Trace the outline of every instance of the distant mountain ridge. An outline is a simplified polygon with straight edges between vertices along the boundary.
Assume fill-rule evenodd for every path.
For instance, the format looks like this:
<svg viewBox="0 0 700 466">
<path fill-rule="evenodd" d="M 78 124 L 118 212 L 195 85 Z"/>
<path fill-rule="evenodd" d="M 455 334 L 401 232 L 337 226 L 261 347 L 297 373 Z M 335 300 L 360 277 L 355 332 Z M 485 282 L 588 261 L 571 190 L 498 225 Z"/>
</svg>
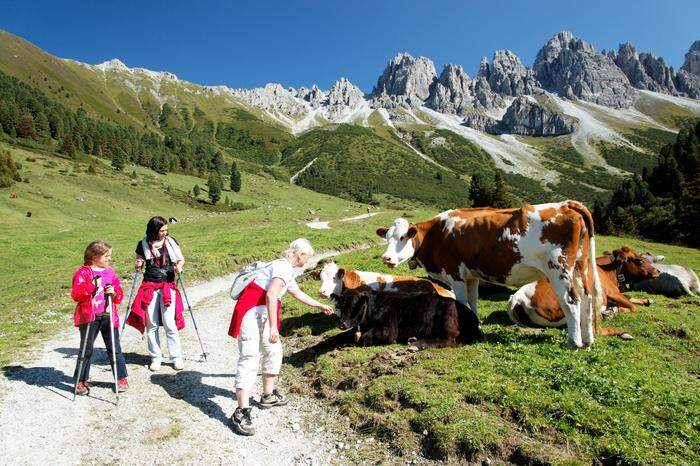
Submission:
<svg viewBox="0 0 700 466">
<path fill-rule="evenodd" d="M 235 150 L 222 146 L 231 155 L 267 165 L 278 163 L 294 174 L 312 162 L 331 168 L 330 157 L 362 157 L 358 151 L 350 155 L 341 145 L 335 155 L 299 147 L 296 154 L 286 149 L 287 142 L 307 132 L 328 129 L 344 124 L 369 128 L 372 132 L 343 132 L 342 140 L 380 138 L 391 144 L 376 146 L 405 154 L 396 160 L 416 158 L 415 164 L 447 168 L 467 180 L 474 174 L 459 167 L 472 166 L 458 159 L 482 152 L 491 156 L 491 167 L 508 175 L 508 182 L 522 193 L 562 193 L 570 196 L 609 191 L 612 178 L 653 165 L 658 149 L 686 122 L 700 117 L 700 41 L 693 42 L 678 72 L 650 53 L 638 53 L 631 44 L 621 44 L 617 52 L 601 51 L 567 31 L 558 32 L 541 48 L 531 68 L 525 65 L 513 51 L 497 50 L 490 61 L 483 57 L 477 75 L 472 78 L 458 65 L 446 64 L 438 75 L 431 59 L 400 53 L 390 60 L 370 92 L 365 93 L 343 76 L 327 91 L 315 85 L 296 89 L 276 83 L 253 89 L 235 89 L 224 86 L 202 86 L 182 80 L 170 72 L 128 67 L 117 58 L 95 65 L 54 57 L 20 38 L 0 31 L 0 69 L 74 108 L 81 107 L 100 118 L 159 132 L 164 104 L 190 110 L 194 130 L 210 135 L 214 144 L 223 144 L 219 131 L 242 131 L 259 140 L 267 155 L 258 159 L 260 151 Z M 445 129 L 457 137 L 449 150 L 441 150 Z M 330 144 L 328 137 L 308 137 L 301 141 Z M 428 138 L 425 146 L 416 146 L 422 135 Z M 472 148 L 460 154 L 455 148 Z M 381 179 L 373 178 L 381 189 Z M 309 180 L 308 175 L 294 180 Z"/>
</svg>

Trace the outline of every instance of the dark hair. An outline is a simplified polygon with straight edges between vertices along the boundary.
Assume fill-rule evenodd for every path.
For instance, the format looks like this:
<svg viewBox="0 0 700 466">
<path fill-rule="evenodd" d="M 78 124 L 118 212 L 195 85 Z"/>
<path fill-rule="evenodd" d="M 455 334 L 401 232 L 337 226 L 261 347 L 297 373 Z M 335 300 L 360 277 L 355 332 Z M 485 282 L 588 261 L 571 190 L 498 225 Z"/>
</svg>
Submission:
<svg viewBox="0 0 700 466">
<path fill-rule="evenodd" d="M 157 241 L 159 238 L 159 230 L 164 226 L 169 224 L 166 219 L 160 216 L 154 216 L 148 221 L 146 229 L 146 233 L 147 241 L 150 243 Z"/>
<path fill-rule="evenodd" d="M 102 256 L 112 249 L 112 246 L 108 243 L 102 240 L 97 240 L 90 243 L 86 248 L 84 252 L 84 265 L 91 265 L 94 260 Z"/>
</svg>

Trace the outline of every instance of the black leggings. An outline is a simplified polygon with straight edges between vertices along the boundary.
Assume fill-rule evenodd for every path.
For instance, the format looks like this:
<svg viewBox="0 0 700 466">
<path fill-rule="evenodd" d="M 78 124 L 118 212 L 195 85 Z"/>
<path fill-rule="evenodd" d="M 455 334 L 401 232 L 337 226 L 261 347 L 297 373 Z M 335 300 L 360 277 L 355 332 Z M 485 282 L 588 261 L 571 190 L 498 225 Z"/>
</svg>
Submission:
<svg viewBox="0 0 700 466">
<path fill-rule="evenodd" d="M 118 328 L 112 328 L 110 333 L 110 319 L 108 314 L 98 315 L 93 322 L 79 325 L 81 339 L 78 356 L 79 356 L 74 375 L 74 378 L 78 376 L 78 372 L 80 361 L 80 351 L 85 341 L 87 332 L 87 342 L 80 381 L 85 381 L 89 379 L 89 375 L 94 344 L 97 334 L 101 333 L 109 357 L 110 367 L 112 364 L 112 344 L 111 339 L 114 335 L 114 341 L 117 369 L 117 377 L 120 379 L 127 376 L 127 372 L 125 360 L 121 350 Z"/>
</svg>

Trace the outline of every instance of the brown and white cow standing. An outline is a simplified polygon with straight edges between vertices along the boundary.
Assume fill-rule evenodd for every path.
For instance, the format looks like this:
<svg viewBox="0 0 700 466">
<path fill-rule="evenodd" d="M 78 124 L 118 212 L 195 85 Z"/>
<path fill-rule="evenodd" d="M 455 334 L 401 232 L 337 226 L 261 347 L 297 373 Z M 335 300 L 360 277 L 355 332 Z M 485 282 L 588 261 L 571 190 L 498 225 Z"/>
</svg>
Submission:
<svg viewBox="0 0 700 466">
<path fill-rule="evenodd" d="M 647 258 L 624 246 L 608 254 L 600 257 L 596 260 L 604 296 L 604 302 L 607 307 L 617 306 L 621 312 L 636 312 L 636 304 L 649 305 L 649 300 L 629 298 L 622 293 L 621 289 L 638 282 L 658 277 L 659 273 Z M 519 325 L 526 326 L 558 327 L 565 324 L 565 315 L 548 280 L 544 276 L 539 281 L 527 284 L 516 291 L 509 300 L 507 311 L 511 321 Z M 623 334 L 624 332 L 606 328 L 602 333 L 607 334 Z"/>
<path fill-rule="evenodd" d="M 591 214 L 584 205 L 576 201 L 567 201 L 559 203 L 528 205 L 513 209 L 478 208 L 450 210 L 442 213 L 430 220 L 413 224 L 398 218 L 390 228 L 378 228 L 377 234 L 385 238 L 389 244 L 381 260 L 391 268 L 411 259 L 426 269 L 432 278 L 445 282 L 453 289 L 456 299 L 477 312 L 479 280 L 512 286 L 521 286 L 546 276 L 552 284 L 566 317 L 569 345 L 575 347 L 590 346 L 594 341 L 594 330 L 602 303 L 602 291 L 595 261 L 594 225 Z"/>
</svg>

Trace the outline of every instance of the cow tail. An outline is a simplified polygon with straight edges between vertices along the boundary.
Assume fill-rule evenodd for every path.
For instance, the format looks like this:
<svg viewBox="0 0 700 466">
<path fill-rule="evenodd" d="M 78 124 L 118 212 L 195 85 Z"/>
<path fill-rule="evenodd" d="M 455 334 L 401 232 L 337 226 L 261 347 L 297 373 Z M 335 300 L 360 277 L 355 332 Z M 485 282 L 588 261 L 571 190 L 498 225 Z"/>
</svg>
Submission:
<svg viewBox="0 0 700 466">
<path fill-rule="evenodd" d="M 589 242 L 589 252 L 588 250 L 589 265 L 593 278 L 592 302 L 593 304 L 593 316 L 594 334 L 600 334 L 602 316 L 600 312 L 604 304 L 603 299 L 604 295 L 601 284 L 596 261 L 595 236 L 595 229 L 593 219 L 589 210 L 581 203 L 577 201 L 568 201 L 568 207 L 580 214 L 583 218 L 584 224 L 588 232 Z"/>
</svg>

